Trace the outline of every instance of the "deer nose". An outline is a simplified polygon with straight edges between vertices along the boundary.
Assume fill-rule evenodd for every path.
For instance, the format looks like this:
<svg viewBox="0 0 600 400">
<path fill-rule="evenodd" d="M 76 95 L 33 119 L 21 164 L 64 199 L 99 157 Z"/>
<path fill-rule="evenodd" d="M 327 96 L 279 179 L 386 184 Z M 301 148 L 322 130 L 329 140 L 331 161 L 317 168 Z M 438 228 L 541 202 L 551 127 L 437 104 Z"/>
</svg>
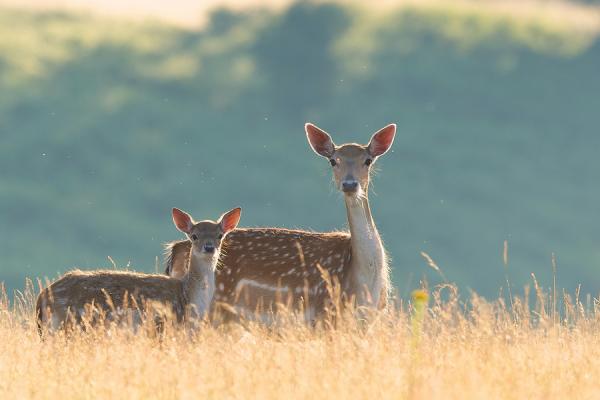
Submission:
<svg viewBox="0 0 600 400">
<path fill-rule="evenodd" d="M 357 191 L 358 187 L 358 182 L 354 180 L 350 181 L 343 181 L 342 184 L 342 191 L 346 193 L 352 193 Z"/>
<path fill-rule="evenodd" d="M 205 252 L 208 253 L 214 253 L 215 251 L 215 246 L 211 244 L 205 244 L 203 247 Z"/>
</svg>

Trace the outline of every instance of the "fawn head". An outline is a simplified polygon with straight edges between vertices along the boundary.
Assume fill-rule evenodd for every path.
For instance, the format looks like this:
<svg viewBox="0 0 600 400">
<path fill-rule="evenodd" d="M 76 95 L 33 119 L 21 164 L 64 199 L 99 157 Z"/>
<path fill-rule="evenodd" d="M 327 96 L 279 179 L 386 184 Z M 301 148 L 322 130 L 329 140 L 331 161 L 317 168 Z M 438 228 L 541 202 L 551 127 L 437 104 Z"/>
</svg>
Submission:
<svg viewBox="0 0 600 400">
<path fill-rule="evenodd" d="M 378 157 L 386 153 L 392 145 L 396 130 L 396 124 L 390 124 L 373 134 L 368 144 L 364 145 L 352 143 L 338 146 L 334 144 L 329 134 L 311 123 L 306 123 L 305 128 L 308 140 L 314 152 L 328 159 L 332 166 L 336 187 L 347 196 L 362 196 L 368 189 L 370 169 Z"/>
<path fill-rule="evenodd" d="M 221 243 L 225 235 L 236 227 L 241 217 L 241 208 L 235 208 L 223 214 L 216 222 L 209 220 L 195 222 L 189 214 L 174 207 L 172 213 L 174 224 L 181 232 L 185 233 L 192 243 L 192 250 L 194 254 L 209 259 L 218 258 Z"/>
</svg>

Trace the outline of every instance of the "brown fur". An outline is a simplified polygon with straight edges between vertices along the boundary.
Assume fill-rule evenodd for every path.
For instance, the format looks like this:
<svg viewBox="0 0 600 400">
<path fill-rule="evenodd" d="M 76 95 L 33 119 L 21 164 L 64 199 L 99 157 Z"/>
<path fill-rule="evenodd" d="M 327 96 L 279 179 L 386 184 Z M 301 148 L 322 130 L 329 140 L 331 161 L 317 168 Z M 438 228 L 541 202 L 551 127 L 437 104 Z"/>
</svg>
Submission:
<svg viewBox="0 0 600 400">
<path fill-rule="evenodd" d="M 271 228 L 247 228 L 233 230 L 224 241 L 215 277 L 216 281 L 215 301 L 245 308 L 253 311 L 260 307 L 270 309 L 277 303 L 298 305 L 302 299 L 309 299 L 303 304 L 315 307 L 317 313 L 322 312 L 329 296 L 322 275 L 317 265 L 327 272 L 334 282 L 339 282 L 343 288 L 347 283 L 348 273 L 351 258 L 350 235 L 344 232 L 324 233 L 315 233 L 303 231 Z M 191 243 L 186 240 L 167 244 L 166 274 L 175 277 L 180 277 L 184 275 L 189 262 Z M 261 285 L 282 288 L 277 291 L 261 289 Z M 243 285 L 244 280 L 256 282 L 256 285 Z M 307 294 L 305 289 L 311 289 Z"/>
<path fill-rule="evenodd" d="M 89 306 L 93 305 L 96 309 L 109 313 L 118 310 L 128 309 L 142 312 L 148 301 L 164 304 L 180 321 L 183 317 L 184 311 L 189 301 L 184 294 L 183 281 L 161 275 L 119 271 L 82 271 L 76 270 L 66 274 L 43 290 L 37 298 L 36 309 L 40 326 L 46 326 L 56 319 L 54 325 L 59 325 L 67 321 L 70 315 L 77 322 L 81 322 L 82 312 Z"/>
</svg>

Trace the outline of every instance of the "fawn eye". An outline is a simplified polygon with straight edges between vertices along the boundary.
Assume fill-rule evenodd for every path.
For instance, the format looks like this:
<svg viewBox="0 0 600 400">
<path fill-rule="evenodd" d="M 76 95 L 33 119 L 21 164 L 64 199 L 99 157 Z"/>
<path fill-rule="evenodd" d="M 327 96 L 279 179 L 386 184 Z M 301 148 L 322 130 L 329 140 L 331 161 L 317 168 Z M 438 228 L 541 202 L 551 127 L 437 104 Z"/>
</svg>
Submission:
<svg viewBox="0 0 600 400">
<path fill-rule="evenodd" d="M 365 160 L 365 164 L 366 166 L 370 166 L 371 165 L 373 160 L 369 158 Z"/>
<path fill-rule="evenodd" d="M 331 159 L 329 160 L 331 165 L 332 166 L 336 166 L 337 164 L 336 160 L 335 159 Z"/>
<path fill-rule="evenodd" d="M 219 240 L 223 238 L 223 234 L 222 233 L 218 235 L 217 238 L 218 240 L 219 238 Z"/>
<path fill-rule="evenodd" d="M 195 241 L 199 238 L 197 236 L 196 234 L 192 234 L 191 237 L 192 240 Z"/>
</svg>

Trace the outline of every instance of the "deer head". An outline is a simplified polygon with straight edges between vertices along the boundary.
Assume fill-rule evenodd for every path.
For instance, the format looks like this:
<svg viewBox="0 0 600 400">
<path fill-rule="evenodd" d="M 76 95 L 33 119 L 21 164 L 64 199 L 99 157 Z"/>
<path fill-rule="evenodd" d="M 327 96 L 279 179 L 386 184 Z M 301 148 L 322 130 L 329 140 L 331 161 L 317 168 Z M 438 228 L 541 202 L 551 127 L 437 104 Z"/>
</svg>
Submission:
<svg viewBox="0 0 600 400">
<path fill-rule="evenodd" d="M 235 208 L 230 211 L 225 213 L 216 221 L 207 220 L 195 222 L 189 214 L 174 207 L 172 213 L 174 224 L 181 232 L 185 233 L 192 244 L 192 250 L 195 256 L 209 260 L 218 257 L 222 240 L 225 235 L 236 227 L 241 217 L 241 208 Z"/>
<path fill-rule="evenodd" d="M 347 196 L 359 197 L 367 192 L 369 183 L 369 174 L 372 166 L 379 157 L 387 152 L 393 143 L 396 130 L 396 124 L 390 124 L 373 134 L 367 146 L 353 143 L 336 146 L 329 134 L 315 125 L 307 122 L 305 129 L 309 143 L 315 153 L 328 159 L 332 167 L 336 187 Z"/>
</svg>

